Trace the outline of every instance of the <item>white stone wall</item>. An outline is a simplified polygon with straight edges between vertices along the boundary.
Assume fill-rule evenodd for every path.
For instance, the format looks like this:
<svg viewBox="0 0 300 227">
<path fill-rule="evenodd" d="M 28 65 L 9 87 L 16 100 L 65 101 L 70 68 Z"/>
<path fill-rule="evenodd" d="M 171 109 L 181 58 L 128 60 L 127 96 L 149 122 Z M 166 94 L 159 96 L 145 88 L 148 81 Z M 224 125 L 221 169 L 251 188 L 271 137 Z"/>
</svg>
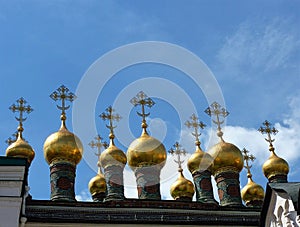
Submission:
<svg viewBox="0 0 300 227">
<path fill-rule="evenodd" d="M 265 224 L 266 227 L 296 227 L 300 226 L 300 217 L 298 216 L 297 215 L 297 211 L 296 211 L 291 198 L 290 197 L 287 193 L 279 192 L 272 190 L 272 194 L 268 212 L 267 211 L 267 216 Z"/>
<path fill-rule="evenodd" d="M 25 166 L 0 166 L 0 223 L 0 227 L 19 227 L 20 214 L 22 213 L 22 205 L 24 199 L 22 195 L 22 189 L 24 181 L 25 171 Z"/>
</svg>

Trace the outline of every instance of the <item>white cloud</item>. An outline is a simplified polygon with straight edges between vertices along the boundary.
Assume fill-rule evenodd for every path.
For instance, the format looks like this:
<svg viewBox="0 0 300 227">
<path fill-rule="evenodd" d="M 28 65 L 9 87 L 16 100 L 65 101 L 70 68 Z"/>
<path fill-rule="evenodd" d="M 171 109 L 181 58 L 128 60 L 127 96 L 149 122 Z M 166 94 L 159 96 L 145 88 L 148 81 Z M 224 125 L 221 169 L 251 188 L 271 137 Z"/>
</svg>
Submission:
<svg viewBox="0 0 300 227">
<path fill-rule="evenodd" d="M 86 190 L 83 190 L 77 195 L 75 197 L 77 201 L 92 201 L 91 195 L 88 190 L 89 189 L 84 189 Z"/>
<path fill-rule="evenodd" d="M 290 176 L 295 174 L 297 170 L 297 161 L 300 157 L 299 147 L 300 147 L 299 133 L 300 129 L 300 92 L 299 95 L 289 98 L 290 113 L 284 116 L 283 123 L 275 122 L 274 125 L 280 132 L 274 137 L 276 139 L 274 143 L 276 154 L 288 161 L 291 171 Z M 224 140 L 234 144 L 241 149 L 245 148 L 249 150 L 252 154 L 256 156 L 256 161 L 252 166 L 260 166 L 269 158 L 268 144 L 264 139 L 267 135 L 261 135 L 256 128 L 249 128 L 238 126 L 226 126 L 224 129 Z M 165 166 L 161 172 L 161 191 L 162 199 L 167 200 L 173 200 L 170 194 L 170 187 L 176 180 L 178 176 L 177 165 L 173 160 L 173 156 L 169 155 Z M 180 144 L 190 153 L 184 157 L 185 161 L 183 165 L 184 171 L 184 176 L 189 180 L 193 181 L 191 173 L 187 170 L 187 161 L 190 155 L 195 151 L 194 138 L 191 134 L 190 130 L 184 129 L 181 132 L 181 137 Z M 125 185 L 124 192 L 126 198 L 137 198 L 136 180 L 133 172 L 127 165 L 124 171 L 124 181 Z M 213 135 L 210 139 L 211 135 L 216 133 L 209 128 L 203 131 L 203 135 L 199 138 L 203 141 L 202 150 L 209 150 L 206 145 L 216 143 L 216 139 Z M 92 199 L 87 189 L 79 193 L 75 198 L 80 201 L 91 201 Z M 216 184 L 212 176 L 212 182 L 215 200 L 219 201 Z M 153 128 L 157 122 L 153 121 Z M 256 182 L 262 185 L 266 183 Z M 257 175 L 254 180 L 258 179 Z M 242 188 L 245 185 L 241 185 Z M 195 201 L 195 195 L 193 200 Z"/>
<path fill-rule="evenodd" d="M 299 136 L 300 124 L 300 93 L 296 96 L 290 98 L 289 103 L 290 109 L 290 113 L 284 117 L 282 125 L 280 122 L 275 122 L 274 125 L 279 132 L 276 136 L 272 136 L 275 140 L 274 145 L 276 154 L 287 160 L 290 164 L 294 164 L 300 156 L 299 150 L 300 144 Z M 264 163 L 269 156 L 268 143 L 264 139 L 267 135 L 262 135 L 256 130 L 258 129 L 240 127 L 238 126 L 228 126 L 225 128 L 224 139 L 236 145 L 241 149 L 244 147 L 249 150 L 256 156 L 259 163 L 260 164 Z"/>
<path fill-rule="evenodd" d="M 276 18 L 269 20 L 261 19 L 255 19 L 251 18 L 240 25 L 235 34 L 228 37 L 224 45 L 218 53 L 218 58 L 222 66 L 222 70 L 225 70 L 229 76 L 233 76 L 237 79 L 244 74 L 250 75 L 251 77 L 256 76 L 253 72 L 268 72 L 285 68 L 290 66 L 293 55 L 297 53 L 297 49 L 299 50 L 300 45 L 299 36 L 299 30 L 291 19 L 281 18 Z"/>
</svg>

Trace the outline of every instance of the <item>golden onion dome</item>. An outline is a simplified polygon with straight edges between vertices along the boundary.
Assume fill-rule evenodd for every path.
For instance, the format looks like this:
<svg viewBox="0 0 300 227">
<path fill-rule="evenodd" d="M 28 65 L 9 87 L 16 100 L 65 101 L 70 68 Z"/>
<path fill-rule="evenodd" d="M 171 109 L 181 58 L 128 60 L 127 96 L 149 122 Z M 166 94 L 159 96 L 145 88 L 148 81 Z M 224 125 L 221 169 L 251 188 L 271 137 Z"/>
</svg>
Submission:
<svg viewBox="0 0 300 227">
<path fill-rule="evenodd" d="M 211 171 L 212 166 L 213 162 L 213 158 L 207 153 L 201 150 L 200 146 L 197 146 L 195 151 L 188 160 L 188 161 L 187 165 L 189 170 L 192 174 L 196 171 L 203 171 L 207 170 Z"/>
<path fill-rule="evenodd" d="M 214 160 L 212 169 L 214 173 L 218 170 L 222 168 L 231 168 L 239 172 L 243 169 L 243 156 L 239 148 L 234 145 L 230 143 L 228 143 L 222 140 L 222 141 L 213 146 L 208 152 L 212 157 Z"/>
<path fill-rule="evenodd" d="M 287 175 L 289 172 L 289 166 L 287 162 L 283 159 L 277 156 L 274 151 L 271 150 L 271 154 L 269 158 L 263 165 L 263 172 L 265 176 L 269 179 L 270 178 L 277 175 Z"/>
<path fill-rule="evenodd" d="M 167 157 L 166 150 L 163 144 L 158 140 L 148 135 L 148 133 L 144 130 L 141 136 L 133 141 L 130 145 L 127 151 L 127 159 L 129 166 L 133 169 L 137 167 L 159 165 L 161 169 L 165 165 L 166 157 Z"/>
<path fill-rule="evenodd" d="M 188 198 L 192 200 L 193 196 L 195 192 L 194 186 L 192 182 L 184 177 L 182 171 L 181 171 L 177 180 L 171 185 L 170 192 L 171 196 L 176 200 L 182 198 Z"/>
<path fill-rule="evenodd" d="M 104 175 L 100 173 L 99 173 L 89 181 L 88 187 L 90 192 L 92 196 L 96 195 L 100 193 L 105 193 L 106 191 L 106 181 Z"/>
<path fill-rule="evenodd" d="M 112 143 L 114 142 L 111 142 L 110 146 L 105 150 L 103 152 L 100 157 L 100 163 L 101 165 L 104 169 L 108 167 L 108 166 L 112 166 L 114 165 L 124 167 L 126 164 L 127 160 L 126 156 L 122 150 L 121 150 Z"/>
<path fill-rule="evenodd" d="M 35 153 L 32 147 L 19 135 L 16 141 L 9 146 L 6 150 L 6 156 L 11 157 L 16 157 L 27 158 L 29 164 L 31 163 L 35 156 Z"/>
<path fill-rule="evenodd" d="M 250 176 L 250 178 L 248 178 L 248 182 L 246 186 L 241 190 L 241 196 L 246 205 L 252 202 L 253 201 L 263 201 L 264 199 L 264 191 L 263 187 L 259 185 L 254 182 L 253 181 Z"/>
<path fill-rule="evenodd" d="M 46 160 L 49 164 L 56 161 L 61 160 L 72 162 L 72 163 L 77 164 L 79 163 L 82 157 L 83 152 L 83 148 L 82 144 L 80 140 L 76 135 L 66 129 L 64 122 L 62 122 L 62 125 L 58 132 L 56 132 L 50 135 L 46 140 L 43 147 L 44 151 L 44 156 Z"/>
</svg>

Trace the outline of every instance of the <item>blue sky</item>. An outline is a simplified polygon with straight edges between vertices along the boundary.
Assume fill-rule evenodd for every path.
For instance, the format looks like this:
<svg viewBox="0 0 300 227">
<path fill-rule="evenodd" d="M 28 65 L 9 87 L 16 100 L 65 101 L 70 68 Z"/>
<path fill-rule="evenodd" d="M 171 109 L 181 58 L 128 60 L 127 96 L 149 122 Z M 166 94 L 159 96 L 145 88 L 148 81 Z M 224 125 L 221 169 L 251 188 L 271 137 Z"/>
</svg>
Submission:
<svg viewBox="0 0 300 227">
<path fill-rule="evenodd" d="M 257 130 L 263 121 L 267 119 L 280 131 L 276 136 L 275 147 L 278 154 L 288 160 L 290 167 L 289 181 L 298 181 L 299 169 L 299 154 L 300 141 L 297 136 L 300 129 L 300 28 L 300 1 L 125 1 L 66 1 L 9 1 L 1 0 L 0 5 L 0 75 L 1 79 L 0 100 L 0 139 L 1 155 L 5 154 L 7 146 L 4 141 L 16 131 L 17 123 L 8 107 L 22 96 L 35 108 L 24 124 L 24 136 L 37 153 L 30 169 L 29 181 L 33 198 L 40 199 L 48 199 L 50 194 L 49 179 L 49 168 L 43 157 L 43 143 L 48 136 L 59 128 L 59 112 L 49 95 L 63 83 L 74 93 L 89 67 L 103 55 L 121 46 L 142 41 L 159 41 L 178 45 L 193 53 L 201 59 L 211 71 L 219 84 L 229 113 L 224 139 L 235 144 L 241 149 L 246 146 L 257 158 L 253 166 L 254 180 L 265 187 L 266 181 L 260 168 L 269 155 L 267 144 Z M 132 97 L 126 95 L 129 87 L 133 87 L 129 94 L 138 92 L 144 87 L 133 86 L 148 78 L 161 78 L 176 84 L 180 88 L 169 90 L 170 94 L 178 95 L 181 90 L 189 97 L 194 104 L 200 119 L 208 125 L 201 138 L 203 150 L 207 149 L 211 126 L 209 117 L 202 113 L 208 105 L 205 95 L 185 73 L 166 65 L 151 63 L 145 63 L 128 67 L 116 73 L 108 82 L 100 93 L 93 111 L 97 129 L 100 135 L 107 138 L 108 133 L 102 121 L 97 116 L 118 99 L 120 93 L 128 103 L 124 102 L 124 108 L 129 109 L 128 131 L 138 138 L 140 131 L 140 120 L 129 102 Z M 155 97 L 156 104 L 151 110 L 149 122 L 152 135 L 162 140 L 167 150 L 178 140 L 182 140 L 182 144 L 192 154 L 194 150 L 193 139 L 186 128 L 180 126 L 180 121 L 188 120 L 179 118 L 181 110 L 168 100 Z M 87 187 L 88 182 L 96 173 L 83 158 L 77 168 L 76 191 L 79 199 L 90 199 Z M 177 178 L 175 173 L 174 177 L 162 186 L 163 198 L 170 198 L 168 186 Z M 67 126 L 72 131 L 72 110 L 67 113 Z M 85 154 L 93 152 L 87 144 L 91 139 L 82 141 L 85 149 Z M 126 196 L 135 196 L 135 189 L 126 188 Z M 153 84 L 147 83 L 148 89 L 159 90 L 159 84 Z M 246 176 L 244 169 L 241 175 L 241 185 L 245 186 Z M 126 151 L 126 144 L 116 141 L 118 146 Z M 116 130 L 117 138 L 128 132 Z M 177 167 L 171 163 L 168 168 L 175 172 Z M 190 178 L 189 172 L 185 170 L 185 176 Z M 132 174 L 128 168 L 127 174 Z"/>
</svg>

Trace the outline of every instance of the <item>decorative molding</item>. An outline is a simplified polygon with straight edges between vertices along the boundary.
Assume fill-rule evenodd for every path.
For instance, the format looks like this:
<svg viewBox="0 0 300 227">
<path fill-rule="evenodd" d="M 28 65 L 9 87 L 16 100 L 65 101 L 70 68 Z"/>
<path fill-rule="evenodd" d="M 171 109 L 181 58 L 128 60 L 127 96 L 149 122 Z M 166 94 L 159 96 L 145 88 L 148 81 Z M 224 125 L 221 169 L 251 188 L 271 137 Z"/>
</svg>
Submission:
<svg viewBox="0 0 300 227">
<path fill-rule="evenodd" d="M 26 167 L 24 166 L 0 166 L 0 181 L 5 180 L 16 181 L 20 181 L 24 180 L 25 171 Z"/>
</svg>

